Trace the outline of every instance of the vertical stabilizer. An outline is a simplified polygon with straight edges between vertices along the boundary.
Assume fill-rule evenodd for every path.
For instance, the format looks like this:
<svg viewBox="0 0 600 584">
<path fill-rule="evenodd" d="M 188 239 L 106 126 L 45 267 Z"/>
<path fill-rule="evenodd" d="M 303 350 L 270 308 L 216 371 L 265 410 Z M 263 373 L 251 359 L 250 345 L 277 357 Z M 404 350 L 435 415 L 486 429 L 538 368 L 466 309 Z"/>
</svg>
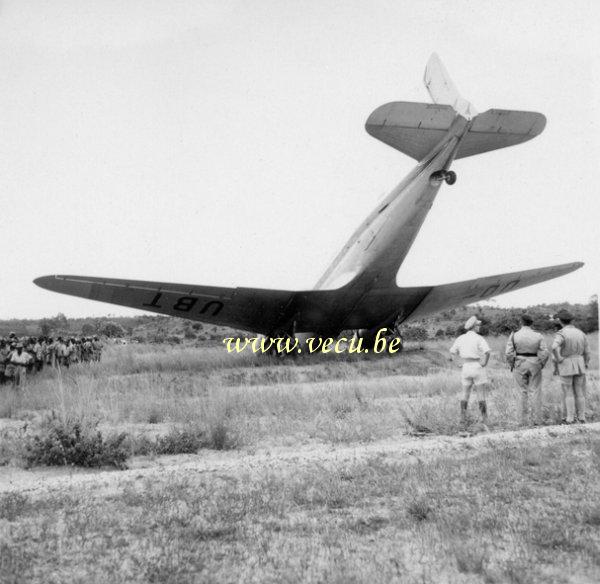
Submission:
<svg viewBox="0 0 600 584">
<path fill-rule="evenodd" d="M 433 53 L 429 59 L 425 71 L 424 82 L 434 104 L 450 105 L 460 115 L 469 120 L 473 119 L 478 113 L 470 102 L 464 99 L 457 90 L 443 64 L 437 54 Z"/>
</svg>

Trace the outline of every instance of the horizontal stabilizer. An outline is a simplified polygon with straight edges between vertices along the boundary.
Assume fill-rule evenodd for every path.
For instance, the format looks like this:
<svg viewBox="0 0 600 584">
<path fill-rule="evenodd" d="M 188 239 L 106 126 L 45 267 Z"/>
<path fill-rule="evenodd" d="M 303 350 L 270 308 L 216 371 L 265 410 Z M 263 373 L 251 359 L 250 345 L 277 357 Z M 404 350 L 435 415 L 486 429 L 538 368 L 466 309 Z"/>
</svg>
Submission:
<svg viewBox="0 0 600 584">
<path fill-rule="evenodd" d="M 365 126 L 368 133 L 383 142 L 417 160 L 423 160 L 444 137 L 450 128 L 456 115 L 454 108 L 449 105 L 403 102 L 392 102 L 379 107 L 369 117 Z M 492 109 L 473 117 L 472 124 L 460 145 L 455 158 L 461 158 L 525 142 L 540 134 L 544 129 L 546 122 L 545 116 L 539 113 L 508 110 Z"/>
<path fill-rule="evenodd" d="M 580 268 L 585 264 L 581 262 L 570 263 L 509 273 L 442 285 L 432 287 L 417 307 L 409 316 L 408 320 L 417 319 L 436 312 L 484 300 L 565 275 Z M 401 290 L 405 293 L 411 289 L 403 288 Z"/>
</svg>

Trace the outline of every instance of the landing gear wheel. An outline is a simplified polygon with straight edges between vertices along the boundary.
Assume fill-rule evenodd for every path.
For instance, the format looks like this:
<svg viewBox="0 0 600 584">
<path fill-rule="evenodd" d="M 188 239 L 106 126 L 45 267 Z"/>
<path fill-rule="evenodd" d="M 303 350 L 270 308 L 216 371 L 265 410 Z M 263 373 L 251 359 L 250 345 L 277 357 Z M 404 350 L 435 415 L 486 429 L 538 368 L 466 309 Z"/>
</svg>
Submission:
<svg viewBox="0 0 600 584">
<path fill-rule="evenodd" d="M 445 174 L 445 180 L 448 185 L 452 185 L 456 183 L 457 177 L 456 173 L 453 171 L 447 171 Z"/>
</svg>

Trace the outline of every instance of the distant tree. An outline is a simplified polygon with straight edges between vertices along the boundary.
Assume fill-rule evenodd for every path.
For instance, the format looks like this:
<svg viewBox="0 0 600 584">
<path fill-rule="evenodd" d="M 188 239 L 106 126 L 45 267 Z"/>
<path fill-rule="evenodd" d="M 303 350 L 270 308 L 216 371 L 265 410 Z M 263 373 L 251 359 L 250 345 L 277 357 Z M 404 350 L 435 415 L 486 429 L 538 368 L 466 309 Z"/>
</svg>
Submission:
<svg viewBox="0 0 600 584">
<path fill-rule="evenodd" d="M 88 323 L 84 323 L 82 327 L 82 334 L 85 336 L 91 336 L 95 334 L 96 330 L 94 326 Z"/>
<path fill-rule="evenodd" d="M 555 324 L 553 319 L 549 315 L 545 314 L 536 314 L 532 315 L 534 320 L 532 327 L 536 330 L 540 332 L 551 332 L 555 330 Z"/>
<path fill-rule="evenodd" d="M 40 322 L 39 328 L 40 330 L 40 334 L 43 336 L 49 336 L 52 330 L 52 327 L 49 321 L 49 320 L 44 318 Z"/>
<path fill-rule="evenodd" d="M 101 334 L 111 338 L 115 337 L 119 338 L 125 336 L 125 331 L 122 326 L 112 321 L 106 321 L 102 326 L 100 332 Z"/>
<path fill-rule="evenodd" d="M 593 332 L 598 330 L 598 295 L 593 295 L 590 300 L 586 308 L 586 313 L 582 317 L 577 324 L 579 324 L 580 328 L 586 333 Z"/>
<path fill-rule="evenodd" d="M 184 331 L 184 337 L 187 339 L 194 339 L 196 338 L 196 334 L 194 330 L 190 327 L 191 328 L 186 328 Z"/>
<path fill-rule="evenodd" d="M 489 325 L 489 333 L 496 335 L 506 335 L 519 329 L 520 325 L 520 315 L 513 311 L 506 313 L 501 313 L 492 320 Z"/>
<path fill-rule="evenodd" d="M 59 331 L 65 331 L 69 330 L 69 323 L 67 317 L 62 313 L 58 313 L 56 316 L 49 319 L 46 319 L 48 324 L 52 330 Z"/>
</svg>

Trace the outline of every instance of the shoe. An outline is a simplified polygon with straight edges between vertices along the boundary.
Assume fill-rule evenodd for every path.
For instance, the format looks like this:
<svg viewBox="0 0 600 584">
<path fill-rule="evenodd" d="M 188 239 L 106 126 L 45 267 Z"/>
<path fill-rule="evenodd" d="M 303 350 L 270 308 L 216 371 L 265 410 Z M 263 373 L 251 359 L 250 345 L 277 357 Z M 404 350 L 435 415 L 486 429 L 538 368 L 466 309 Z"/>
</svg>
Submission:
<svg viewBox="0 0 600 584">
<path fill-rule="evenodd" d="M 577 421 L 573 423 L 586 424 L 586 420 L 585 419 L 583 420 L 575 420 Z"/>
</svg>

